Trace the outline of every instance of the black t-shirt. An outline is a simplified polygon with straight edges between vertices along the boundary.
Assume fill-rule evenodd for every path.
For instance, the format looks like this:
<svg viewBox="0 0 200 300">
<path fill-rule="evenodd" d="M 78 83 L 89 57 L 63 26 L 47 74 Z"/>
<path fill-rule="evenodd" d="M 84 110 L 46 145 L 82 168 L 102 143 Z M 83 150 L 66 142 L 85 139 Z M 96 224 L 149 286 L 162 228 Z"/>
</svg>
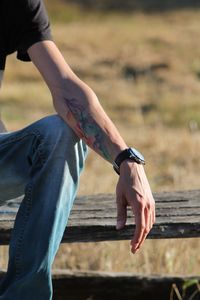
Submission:
<svg viewBox="0 0 200 300">
<path fill-rule="evenodd" d="M 28 56 L 27 49 L 32 45 L 37 42 L 45 40 L 52 40 L 52 38 L 48 16 L 43 2 L 42 0 L 0 0 L 0 70 L 4 70 L 5 66 L 6 56 L 16 51 L 17 51 L 17 58 L 23 61 L 30 61 L 30 57 Z"/>
</svg>

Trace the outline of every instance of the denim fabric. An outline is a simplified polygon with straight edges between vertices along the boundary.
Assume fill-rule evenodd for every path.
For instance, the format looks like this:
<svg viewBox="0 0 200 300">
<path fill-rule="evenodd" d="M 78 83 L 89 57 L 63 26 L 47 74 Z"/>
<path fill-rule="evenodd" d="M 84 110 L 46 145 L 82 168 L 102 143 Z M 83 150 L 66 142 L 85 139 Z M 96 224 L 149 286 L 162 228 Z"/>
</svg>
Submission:
<svg viewBox="0 0 200 300">
<path fill-rule="evenodd" d="M 17 214 L 14 227 L 11 238 L 9 250 L 9 260 L 7 273 L 0 285 L 0 300 L 48 300 L 52 299 L 51 267 L 56 253 L 62 238 L 77 190 L 80 173 L 83 168 L 85 159 L 87 155 L 87 146 L 74 133 L 58 115 L 52 115 L 44 118 L 19 131 L 0 134 L 0 205 L 4 205 L 5 201 L 19 196 L 25 194 Z"/>
</svg>

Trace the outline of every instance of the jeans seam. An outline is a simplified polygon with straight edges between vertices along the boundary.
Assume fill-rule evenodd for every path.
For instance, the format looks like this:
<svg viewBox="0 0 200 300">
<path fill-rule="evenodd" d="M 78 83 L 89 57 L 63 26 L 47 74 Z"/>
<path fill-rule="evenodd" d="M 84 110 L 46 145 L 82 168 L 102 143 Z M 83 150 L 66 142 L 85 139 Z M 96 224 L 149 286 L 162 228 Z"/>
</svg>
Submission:
<svg viewBox="0 0 200 300">
<path fill-rule="evenodd" d="M 23 221 L 21 229 L 18 240 L 17 239 L 16 254 L 15 259 L 16 273 L 16 277 L 17 279 L 20 275 L 22 270 L 21 259 L 21 248 L 22 246 L 25 229 L 28 219 L 29 216 L 31 211 L 32 203 L 31 190 L 32 192 L 32 184 L 30 184 L 27 188 L 27 198 L 23 200 L 25 200 L 25 204 L 26 204 L 25 208 L 23 212 Z"/>
<path fill-rule="evenodd" d="M 39 145 L 37 149 L 38 154 L 42 163 L 42 165 L 44 165 L 46 161 L 46 157 L 44 153 L 45 153 L 43 149 L 43 146 L 44 140 L 42 136 L 38 130 L 35 130 L 33 133 L 39 141 Z"/>
<path fill-rule="evenodd" d="M 44 165 L 45 161 L 46 161 L 43 149 L 42 148 L 43 140 L 42 136 L 38 130 L 34 130 L 33 132 L 27 133 L 19 137 L 12 137 L 8 138 L 8 140 L 7 141 L 3 143 L 1 141 L 0 148 L 10 143 L 17 142 L 15 141 L 20 141 L 24 139 L 30 135 L 32 135 L 36 137 L 39 141 L 38 152 L 40 159 L 41 160 L 43 165 Z"/>
<path fill-rule="evenodd" d="M 21 136 L 17 137 L 9 137 L 6 142 L 1 142 L 0 147 L 1 149 L 1 147 L 13 142 L 20 141 L 27 137 L 27 136 L 31 135 L 35 135 L 34 132 L 30 132 L 32 133 L 27 133 Z"/>
<path fill-rule="evenodd" d="M 24 234 L 27 222 L 31 212 L 32 204 L 32 188 L 33 184 L 32 182 L 27 185 L 26 189 L 27 189 L 26 195 L 23 201 L 25 202 L 24 205 L 25 205 L 24 209 L 22 213 L 22 218 L 23 218 L 21 230 L 17 241 L 16 250 L 15 262 L 16 270 L 16 278 L 20 278 L 19 277 L 22 271 L 21 258 L 21 250 L 23 242 Z M 46 161 L 45 155 L 43 149 L 43 139 L 39 131 L 35 130 L 34 131 L 34 132 L 26 134 L 26 135 L 19 137 L 15 138 L 11 138 L 10 142 L 4 143 L 4 145 L 9 143 L 17 141 L 27 137 L 29 134 L 33 135 L 39 140 L 39 144 L 37 148 L 37 152 L 43 167 Z"/>
</svg>

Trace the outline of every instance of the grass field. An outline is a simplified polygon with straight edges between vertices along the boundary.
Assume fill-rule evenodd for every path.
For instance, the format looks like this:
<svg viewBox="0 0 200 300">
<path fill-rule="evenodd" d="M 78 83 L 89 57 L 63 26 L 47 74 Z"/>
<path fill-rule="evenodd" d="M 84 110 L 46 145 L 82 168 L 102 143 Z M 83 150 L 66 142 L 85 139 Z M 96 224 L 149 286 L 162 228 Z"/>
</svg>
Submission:
<svg viewBox="0 0 200 300">
<path fill-rule="evenodd" d="M 146 170 L 153 191 L 189 189 L 199 188 L 200 184 L 200 98 L 200 64 L 199 27 L 200 11 L 180 11 L 158 14 L 129 13 L 131 14 L 82 12 L 77 7 L 56 3 L 50 1 L 48 8 L 52 21 L 53 32 L 55 40 L 72 69 L 87 83 L 91 86 L 98 96 L 103 106 L 117 126 L 128 144 L 140 149 L 144 154 L 147 161 Z M 122 242 L 61 245 L 54 264 L 55 268 L 66 268 L 136 272 L 148 274 L 158 273 L 179 274 L 198 274 L 200 269 L 199 239 L 186 240 L 146 241 L 143 247 L 137 255 L 131 255 L 128 242 Z M 1 114 L 9 130 L 16 130 L 44 116 L 54 112 L 52 107 L 50 94 L 37 71 L 30 63 L 23 63 L 16 60 L 14 54 L 8 58 L 3 87 L 0 93 Z M 114 193 L 117 177 L 113 172 L 112 167 L 95 154 L 91 152 L 81 179 L 79 194 Z M 7 246 L 0 250 L 5 259 L 0 266 L 6 267 Z"/>
</svg>

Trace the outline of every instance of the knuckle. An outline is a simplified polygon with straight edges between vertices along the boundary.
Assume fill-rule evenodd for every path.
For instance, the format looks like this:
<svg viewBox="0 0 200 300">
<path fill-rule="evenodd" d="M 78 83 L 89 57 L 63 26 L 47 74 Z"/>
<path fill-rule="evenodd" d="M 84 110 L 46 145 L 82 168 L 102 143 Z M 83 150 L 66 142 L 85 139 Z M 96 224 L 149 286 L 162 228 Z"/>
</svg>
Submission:
<svg viewBox="0 0 200 300">
<path fill-rule="evenodd" d="M 150 203 L 148 201 L 146 204 L 146 208 L 149 210 L 151 210 L 151 206 L 152 207 Z"/>
<path fill-rule="evenodd" d="M 139 201 L 138 203 L 138 207 L 139 211 L 143 211 L 145 207 L 145 203 L 143 201 Z"/>
<path fill-rule="evenodd" d="M 155 203 L 151 201 L 148 201 L 146 204 L 146 208 L 150 211 L 155 211 Z"/>
</svg>

